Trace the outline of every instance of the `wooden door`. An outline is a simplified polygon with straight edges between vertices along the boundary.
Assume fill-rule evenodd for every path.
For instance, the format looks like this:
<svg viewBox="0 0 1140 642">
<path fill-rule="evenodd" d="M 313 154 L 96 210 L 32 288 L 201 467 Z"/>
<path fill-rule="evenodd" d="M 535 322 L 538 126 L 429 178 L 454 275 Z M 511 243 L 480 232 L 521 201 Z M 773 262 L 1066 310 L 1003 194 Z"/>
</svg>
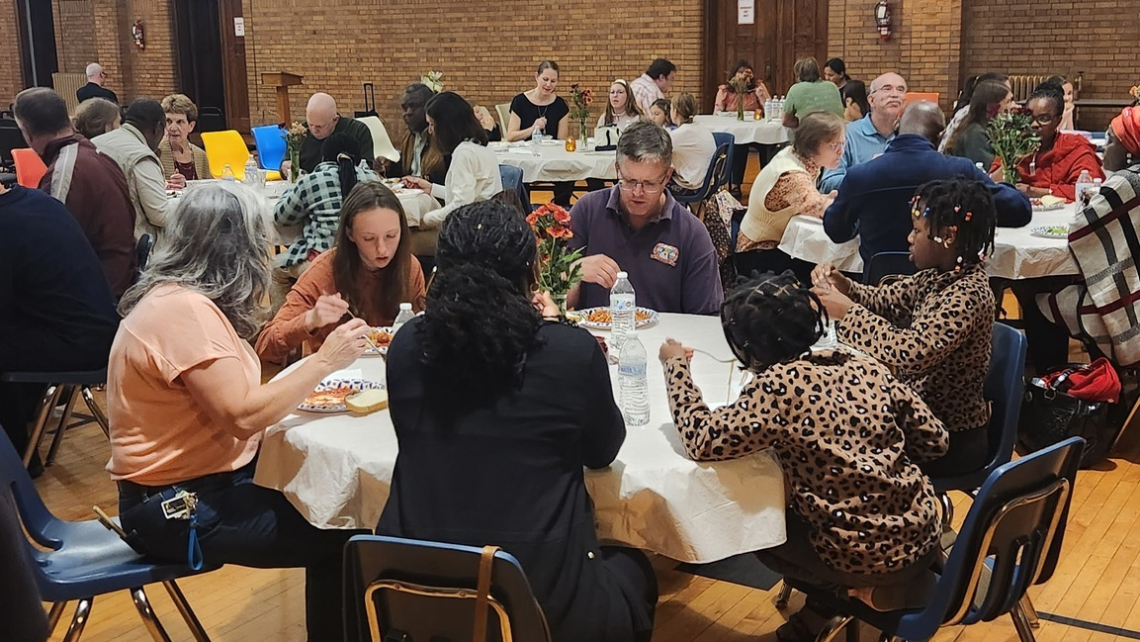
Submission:
<svg viewBox="0 0 1140 642">
<path fill-rule="evenodd" d="M 241 18 L 241 0 L 175 0 L 175 19 L 180 85 L 182 91 L 195 101 L 200 111 L 197 132 L 232 129 L 247 133 L 250 129 L 244 37 L 235 35 L 235 17 Z"/>
<path fill-rule="evenodd" d="M 244 35 L 237 35 L 237 25 L 239 20 L 243 20 L 242 7 L 242 0 L 219 0 L 219 13 L 226 113 L 228 127 L 243 133 L 249 133 L 251 128 L 245 40 Z"/>
<path fill-rule="evenodd" d="M 738 0 L 711 0 L 706 13 L 705 72 L 704 83 L 705 109 L 711 111 L 718 86 L 724 83 L 737 59 L 749 60 L 757 77 L 763 80 L 774 95 L 785 94 L 794 81 L 793 66 L 798 57 L 815 56 L 822 66 L 827 57 L 827 16 L 828 0 L 755 0 L 754 24 L 738 24 Z"/>
</svg>

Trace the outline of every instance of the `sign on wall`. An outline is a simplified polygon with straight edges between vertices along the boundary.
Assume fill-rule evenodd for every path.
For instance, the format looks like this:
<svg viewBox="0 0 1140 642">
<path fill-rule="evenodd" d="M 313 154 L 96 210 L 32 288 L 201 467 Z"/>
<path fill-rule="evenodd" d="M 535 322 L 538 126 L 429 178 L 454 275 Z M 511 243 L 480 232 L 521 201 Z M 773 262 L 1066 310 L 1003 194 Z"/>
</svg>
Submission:
<svg viewBox="0 0 1140 642">
<path fill-rule="evenodd" d="M 755 0 L 737 0 L 738 4 L 738 24 L 745 25 L 749 25 L 754 24 L 755 18 Z"/>
</svg>

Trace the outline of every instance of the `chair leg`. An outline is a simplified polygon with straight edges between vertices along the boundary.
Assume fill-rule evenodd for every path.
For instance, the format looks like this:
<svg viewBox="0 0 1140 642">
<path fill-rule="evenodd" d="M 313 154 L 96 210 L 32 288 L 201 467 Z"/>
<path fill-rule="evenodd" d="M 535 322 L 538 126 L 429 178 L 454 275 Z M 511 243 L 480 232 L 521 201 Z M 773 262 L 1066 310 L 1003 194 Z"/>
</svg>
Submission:
<svg viewBox="0 0 1140 642">
<path fill-rule="evenodd" d="M 1036 642 L 1033 630 L 1020 603 L 1019 602 L 1010 612 L 1018 637 L 1021 642 Z"/>
<path fill-rule="evenodd" d="M 63 386 L 64 390 L 60 397 L 66 395 L 67 400 L 56 431 L 54 436 L 45 461 L 45 466 L 51 466 L 54 462 L 60 446 L 62 442 L 63 435 L 67 428 L 76 402 L 79 396 L 79 386 Z"/>
<path fill-rule="evenodd" d="M 78 642 L 82 634 L 90 614 L 94 597 L 80 599 L 69 627 L 63 638 L 63 642 Z"/>
<path fill-rule="evenodd" d="M 48 386 L 43 399 L 42 405 L 35 424 L 29 437 L 28 445 L 23 457 L 23 463 L 26 468 L 30 463 L 33 456 L 38 450 L 47 423 L 59 398 L 62 386 Z"/>
<path fill-rule="evenodd" d="M 49 635 L 55 630 L 62 615 L 66 609 L 68 602 L 57 602 L 52 604 L 52 606 L 47 616 L 49 630 L 48 628 Z"/>
<path fill-rule="evenodd" d="M 195 638 L 196 642 L 211 642 L 203 627 L 181 590 L 174 580 L 163 583 L 172 600 Z"/>
<path fill-rule="evenodd" d="M 786 608 L 793 589 L 790 585 L 783 581 L 775 603 L 776 608 L 781 610 Z"/>
<path fill-rule="evenodd" d="M 105 435 L 109 437 L 109 422 L 105 414 L 95 401 L 90 387 L 84 386 L 81 391 L 83 396 L 84 401 L 89 411 L 99 424 Z"/>
<path fill-rule="evenodd" d="M 136 608 L 148 631 L 156 642 L 172 642 L 154 613 L 147 597 L 142 587 L 130 589 L 132 600 Z"/>
<path fill-rule="evenodd" d="M 839 632 L 844 630 L 853 619 L 853 616 L 847 615 L 836 615 L 827 622 L 816 637 L 816 642 L 831 642 L 835 639 Z"/>
<path fill-rule="evenodd" d="M 1034 628 L 1040 628 L 1040 619 L 1028 594 L 1027 594 L 1020 600 L 1019 604 L 1029 624 Z"/>
</svg>

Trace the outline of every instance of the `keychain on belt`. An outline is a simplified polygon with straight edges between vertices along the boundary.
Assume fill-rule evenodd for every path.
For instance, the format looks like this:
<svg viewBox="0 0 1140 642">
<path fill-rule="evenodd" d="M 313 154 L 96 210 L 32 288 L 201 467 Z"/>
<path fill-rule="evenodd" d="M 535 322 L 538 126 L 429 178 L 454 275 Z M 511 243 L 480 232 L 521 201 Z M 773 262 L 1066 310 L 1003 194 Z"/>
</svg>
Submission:
<svg viewBox="0 0 1140 642">
<path fill-rule="evenodd" d="M 197 515 L 196 508 L 198 500 L 196 493 L 180 490 L 173 498 L 162 502 L 161 506 L 165 518 L 169 520 L 180 519 L 185 519 L 189 521 L 189 527 L 187 561 L 189 567 L 196 571 L 201 570 L 203 563 L 203 557 L 198 539 L 197 528 Z"/>
</svg>

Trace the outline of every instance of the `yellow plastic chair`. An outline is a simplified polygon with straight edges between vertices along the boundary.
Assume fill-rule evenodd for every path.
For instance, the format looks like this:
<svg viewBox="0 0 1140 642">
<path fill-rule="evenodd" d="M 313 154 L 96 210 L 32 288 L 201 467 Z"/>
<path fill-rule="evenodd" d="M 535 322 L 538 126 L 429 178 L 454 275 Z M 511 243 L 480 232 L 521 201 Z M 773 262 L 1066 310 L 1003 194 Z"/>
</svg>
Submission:
<svg viewBox="0 0 1140 642">
<path fill-rule="evenodd" d="M 215 178 L 221 178 L 226 165 L 230 166 L 236 180 L 243 181 L 245 165 L 251 153 L 241 135 L 235 129 L 215 132 L 203 132 L 201 135 L 211 172 Z M 279 172 L 273 171 L 267 171 L 267 180 L 281 180 Z"/>
</svg>

